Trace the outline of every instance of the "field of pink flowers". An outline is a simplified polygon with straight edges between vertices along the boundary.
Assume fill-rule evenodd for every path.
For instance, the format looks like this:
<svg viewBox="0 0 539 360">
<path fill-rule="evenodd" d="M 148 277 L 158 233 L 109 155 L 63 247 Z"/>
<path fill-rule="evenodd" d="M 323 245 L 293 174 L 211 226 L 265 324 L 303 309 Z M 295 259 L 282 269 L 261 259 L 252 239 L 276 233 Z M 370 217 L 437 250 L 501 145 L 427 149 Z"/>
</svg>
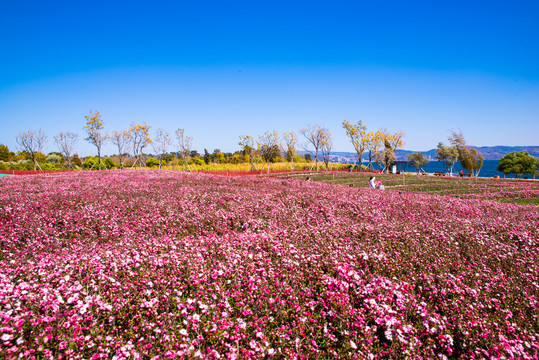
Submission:
<svg viewBox="0 0 539 360">
<path fill-rule="evenodd" d="M 539 208 L 479 200 L 353 188 L 293 180 L 223 177 L 212 175 L 149 171 L 51 173 L 0 180 L 0 358 L 160 358 L 254 359 L 493 358 L 538 358 L 539 352 Z"/>
</svg>

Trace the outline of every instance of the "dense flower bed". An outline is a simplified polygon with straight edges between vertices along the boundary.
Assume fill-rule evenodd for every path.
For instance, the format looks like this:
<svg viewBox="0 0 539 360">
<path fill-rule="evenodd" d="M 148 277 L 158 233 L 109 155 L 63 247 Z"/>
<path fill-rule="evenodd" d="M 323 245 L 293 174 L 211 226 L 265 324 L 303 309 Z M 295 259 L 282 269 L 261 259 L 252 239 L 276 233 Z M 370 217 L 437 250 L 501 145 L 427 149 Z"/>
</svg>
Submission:
<svg viewBox="0 0 539 360">
<path fill-rule="evenodd" d="M 164 172 L 119 171 L 115 172 L 84 172 L 14 177 L 0 181 L 0 357 L 5 358 L 154 358 L 284 358 L 288 359 L 367 358 L 474 358 L 495 357 L 536 358 L 539 353 L 539 208 L 427 195 L 337 187 L 321 183 Z"/>
<path fill-rule="evenodd" d="M 505 201 L 515 199 L 539 199 L 539 182 L 534 181 L 502 180 L 490 180 L 478 185 L 472 183 L 470 194 L 465 195 L 465 197 L 488 200 Z"/>
</svg>

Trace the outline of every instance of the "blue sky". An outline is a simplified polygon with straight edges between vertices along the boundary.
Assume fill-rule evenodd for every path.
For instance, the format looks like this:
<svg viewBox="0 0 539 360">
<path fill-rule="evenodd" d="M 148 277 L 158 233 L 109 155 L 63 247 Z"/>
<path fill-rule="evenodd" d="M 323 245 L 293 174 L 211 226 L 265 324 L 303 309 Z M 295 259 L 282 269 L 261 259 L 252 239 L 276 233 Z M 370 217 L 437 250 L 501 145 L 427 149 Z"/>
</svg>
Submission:
<svg viewBox="0 0 539 360">
<path fill-rule="evenodd" d="M 446 139 L 451 129 L 461 130 L 470 144 L 480 146 L 503 145 L 539 145 L 539 1 L 482 1 L 426 2 L 417 1 L 283 2 L 245 2 L 191 1 L 187 2 L 33 1 L 5 1 L 0 4 L 0 142 L 15 150 L 15 137 L 20 131 L 41 128 L 50 136 L 47 151 L 57 150 L 51 138 L 60 131 L 76 131 L 81 137 L 78 147 L 79 155 L 91 155 L 96 151 L 83 140 L 84 115 L 99 109 L 105 122 L 105 130 L 126 129 L 131 121 L 148 123 L 153 129 L 162 128 L 172 132 L 180 126 L 193 136 L 195 149 L 235 151 L 240 134 L 256 136 L 268 130 L 295 131 L 310 124 L 323 124 L 334 133 L 336 151 L 353 151 L 340 125 L 343 119 L 353 122 L 361 119 L 372 131 L 384 126 L 391 131 L 402 129 L 407 133 L 405 149 L 427 151 Z M 114 153 L 114 147 L 107 145 L 104 153 Z"/>
</svg>

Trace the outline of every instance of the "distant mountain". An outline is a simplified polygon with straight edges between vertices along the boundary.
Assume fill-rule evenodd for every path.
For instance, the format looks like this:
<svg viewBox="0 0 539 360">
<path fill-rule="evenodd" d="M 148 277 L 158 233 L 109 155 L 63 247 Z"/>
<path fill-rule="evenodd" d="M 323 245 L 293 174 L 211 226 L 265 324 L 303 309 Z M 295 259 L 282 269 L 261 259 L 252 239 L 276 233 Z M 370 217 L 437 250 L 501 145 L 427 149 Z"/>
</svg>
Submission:
<svg viewBox="0 0 539 360">
<path fill-rule="evenodd" d="M 539 146 L 490 146 L 480 147 L 470 146 L 470 148 L 475 148 L 482 154 L 485 160 L 498 160 L 508 153 L 523 151 L 527 152 L 531 155 L 539 158 Z M 349 163 L 357 161 L 357 157 L 356 153 L 348 152 L 332 152 L 330 156 L 332 162 L 345 163 Z M 418 152 L 418 151 L 404 150 L 396 150 L 396 160 L 407 160 L 407 156 L 412 153 Z M 430 161 L 436 161 L 435 156 L 435 148 L 427 151 L 419 151 L 425 155 Z M 305 154 L 305 151 L 299 151 L 300 154 Z M 364 160 L 367 155 L 368 154 L 364 154 Z"/>
</svg>

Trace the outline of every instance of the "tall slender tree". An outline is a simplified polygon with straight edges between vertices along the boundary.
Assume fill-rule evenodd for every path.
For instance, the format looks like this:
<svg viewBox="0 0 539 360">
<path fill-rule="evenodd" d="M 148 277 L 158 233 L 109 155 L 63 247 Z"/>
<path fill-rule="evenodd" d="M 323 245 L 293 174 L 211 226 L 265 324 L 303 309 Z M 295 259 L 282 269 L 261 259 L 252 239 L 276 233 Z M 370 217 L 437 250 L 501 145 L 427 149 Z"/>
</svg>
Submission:
<svg viewBox="0 0 539 360">
<path fill-rule="evenodd" d="M 251 165 L 251 170 L 252 172 L 255 168 L 254 163 L 254 157 L 256 153 L 257 149 L 255 147 L 255 143 L 254 138 L 248 135 L 240 135 L 240 140 L 238 144 L 239 144 L 242 148 L 243 155 L 248 157 L 250 165 Z"/>
<path fill-rule="evenodd" d="M 192 144 L 193 138 L 185 135 L 185 130 L 181 128 L 178 128 L 175 132 L 179 147 L 179 148 L 183 163 L 183 170 L 185 171 L 186 164 L 189 169 L 189 166 L 187 162 L 192 146 Z"/>
<path fill-rule="evenodd" d="M 143 163 L 144 149 L 147 146 L 152 143 L 149 132 L 151 127 L 144 122 L 143 124 L 137 124 L 132 122 L 130 127 L 128 131 L 130 138 L 130 142 L 133 147 L 133 154 L 135 158 L 135 162 L 133 163 L 132 168 L 136 166 L 137 162 L 139 164 L 139 168 L 142 168 Z"/>
<path fill-rule="evenodd" d="M 154 136 L 152 146 L 154 150 L 159 156 L 159 169 L 161 169 L 164 157 L 167 152 L 169 147 L 173 143 L 169 132 L 163 129 L 158 128 Z"/>
<path fill-rule="evenodd" d="M 123 163 L 124 155 L 125 155 L 130 144 L 130 135 L 128 131 L 115 130 L 112 135 L 111 138 L 111 142 L 117 147 L 119 160 L 120 162 L 120 168 L 123 169 Z"/>
<path fill-rule="evenodd" d="M 383 165 L 384 170 L 389 171 L 395 160 L 395 151 L 400 148 L 404 145 L 404 141 L 405 131 L 400 130 L 395 133 L 390 133 L 384 128 L 380 128 L 380 140 L 384 147 L 382 153 L 378 154 L 377 158 L 379 163 Z"/>
<path fill-rule="evenodd" d="M 101 169 L 101 151 L 102 147 L 106 142 L 109 138 L 107 133 L 102 132 L 104 125 L 101 115 L 98 111 L 94 112 L 90 111 L 90 115 L 85 115 L 86 123 L 84 127 L 87 134 L 86 140 L 97 148 L 98 156 L 98 165 L 100 171 Z"/>
<path fill-rule="evenodd" d="M 72 155 L 74 151 L 74 147 L 79 138 L 78 134 L 71 132 L 62 132 L 61 132 L 54 136 L 54 140 L 58 147 L 60 152 L 67 161 L 68 163 L 68 168 L 72 168 Z"/>
<path fill-rule="evenodd" d="M 325 135 L 321 144 L 321 148 L 322 158 L 326 168 L 326 170 L 329 169 L 329 164 L 330 156 L 333 146 L 333 137 L 332 135 L 328 130 L 325 134 Z"/>
<path fill-rule="evenodd" d="M 296 132 L 292 131 L 288 133 L 283 133 L 283 137 L 285 148 L 283 148 L 283 153 L 285 153 L 287 159 L 290 163 L 290 169 L 293 170 L 293 166 L 294 156 L 296 155 L 295 146 L 297 142 L 297 137 Z"/>
<path fill-rule="evenodd" d="M 361 169 L 362 160 L 363 154 L 367 148 L 368 144 L 366 140 L 367 140 L 367 128 L 360 119 L 355 125 L 351 123 L 346 120 L 344 120 L 342 124 L 343 127 L 346 131 L 346 133 L 350 140 L 357 154 L 359 168 Z"/>
<path fill-rule="evenodd" d="M 383 137 L 381 130 L 374 131 L 368 132 L 364 135 L 364 139 L 366 150 L 368 153 L 368 169 L 372 169 L 373 160 L 375 160 L 376 155 L 380 150 L 383 144 L 384 144 Z"/>
<path fill-rule="evenodd" d="M 318 171 L 319 169 L 318 161 L 319 163 L 318 155 L 324 142 L 327 138 L 331 135 L 328 129 L 320 125 L 316 124 L 314 125 L 310 125 L 306 128 L 300 129 L 300 133 L 304 136 L 307 142 L 304 144 L 304 148 L 306 151 L 310 151 L 308 147 L 312 146 L 314 150 L 314 154 L 316 170 Z"/>
</svg>

